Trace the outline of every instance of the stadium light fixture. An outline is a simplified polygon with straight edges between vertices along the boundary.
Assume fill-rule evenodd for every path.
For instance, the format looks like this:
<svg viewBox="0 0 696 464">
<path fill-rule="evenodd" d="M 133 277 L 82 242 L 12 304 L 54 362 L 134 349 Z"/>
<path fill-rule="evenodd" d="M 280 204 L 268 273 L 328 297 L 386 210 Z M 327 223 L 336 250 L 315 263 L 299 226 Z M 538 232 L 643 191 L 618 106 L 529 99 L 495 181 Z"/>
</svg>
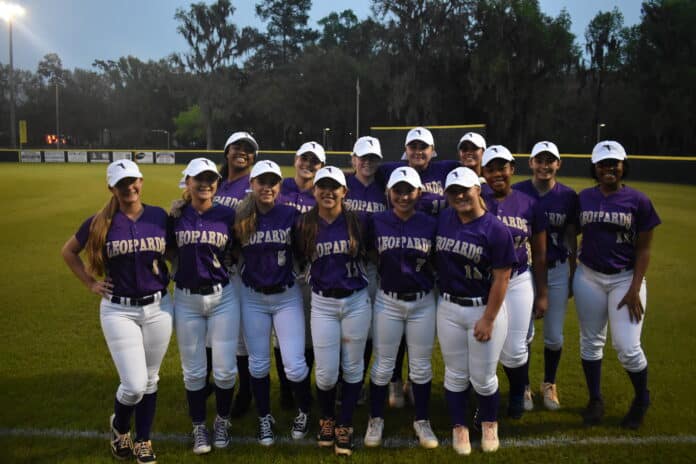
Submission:
<svg viewBox="0 0 696 464">
<path fill-rule="evenodd" d="M 171 149 L 170 148 L 170 135 L 169 131 L 162 129 L 154 129 L 150 131 L 154 133 L 159 133 L 166 134 L 167 140 L 167 150 Z"/>
<path fill-rule="evenodd" d="M 16 131 L 15 100 L 15 91 L 13 71 L 13 19 L 24 16 L 26 10 L 19 5 L 5 2 L 0 2 L 0 16 L 8 23 L 9 35 L 9 77 L 8 81 L 10 89 L 10 125 L 11 147 L 16 149 L 17 143 Z"/>
<path fill-rule="evenodd" d="M 607 127 L 605 123 L 599 123 L 597 126 L 596 144 L 597 143 L 599 143 L 601 139 L 601 130 L 603 127 Z"/>
</svg>

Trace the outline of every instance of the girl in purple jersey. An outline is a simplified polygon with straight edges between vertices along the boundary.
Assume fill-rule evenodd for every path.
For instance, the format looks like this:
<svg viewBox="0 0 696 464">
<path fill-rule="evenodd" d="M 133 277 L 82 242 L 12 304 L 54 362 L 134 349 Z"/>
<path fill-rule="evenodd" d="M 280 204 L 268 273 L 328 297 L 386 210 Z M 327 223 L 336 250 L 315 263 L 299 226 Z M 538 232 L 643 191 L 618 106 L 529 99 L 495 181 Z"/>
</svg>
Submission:
<svg viewBox="0 0 696 464">
<path fill-rule="evenodd" d="M 445 366 L 445 396 L 453 427 L 453 447 L 458 454 L 471 454 L 467 415 L 467 409 L 471 387 L 475 390 L 478 401 L 482 432 L 481 446 L 484 452 L 493 452 L 499 448 L 497 415 L 499 399 L 498 381 L 496 369 L 507 336 L 508 316 L 505 301 L 512 266 L 517 262 L 511 235 L 503 223 L 486 211 L 480 195 L 480 183 L 477 175 L 468 168 L 460 167 L 449 173 L 446 182 L 446 192 L 449 208 L 445 209 L 438 219 L 435 254 L 436 269 L 439 276 L 438 283 L 441 293 L 437 311 L 437 332 Z"/>
<path fill-rule="evenodd" d="M 309 280 L 312 289 L 311 300 L 311 328 L 316 364 L 316 379 L 318 398 L 321 414 L 318 442 L 319 446 L 334 446 L 336 455 L 351 455 L 353 447 L 353 435 L 352 418 L 362 384 L 364 365 L 363 355 L 371 318 L 371 308 L 364 266 L 363 226 L 356 214 L 344 208 L 343 203 L 346 193 L 346 183 L 344 175 L 339 168 L 330 166 L 320 169 L 316 175 L 313 193 L 318 205 L 302 216 L 297 231 L 299 253 L 310 263 Z M 337 421 L 335 413 L 335 397 L 339 371 L 339 363 L 342 371 L 342 400 L 340 413 Z"/>
<path fill-rule="evenodd" d="M 384 424 L 384 407 L 389 383 L 394 370 L 395 360 L 401 339 L 405 334 L 409 353 L 409 372 L 416 410 L 413 427 L 420 444 L 423 448 L 436 448 L 439 443 L 431 427 L 429 419 L 429 405 L 432 376 L 432 351 L 435 335 L 435 297 L 432 291 L 434 282 L 433 270 L 430 262 L 435 237 L 436 221 L 433 217 L 415 210 L 422 186 L 418 173 L 410 167 L 401 167 L 392 172 L 387 186 L 389 199 L 393 209 L 372 216 L 369 239 L 377 254 L 380 285 L 374 304 L 373 333 L 375 360 L 372 366 L 370 386 L 370 417 L 364 440 L 365 446 L 372 447 L 381 446 Z"/>
<path fill-rule="evenodd" d="M 169 276 L 164 257 L 167 241 L 167 214 L 161 208 L 145 205 L 141 202 L 142 175 L 137 165 L 128 159 L 110 163 L 107 169 L 107 181 L 112 197 L 102 210 L 85 221 L 75 235 L 66 242 L 62 249 L 62 255 L 69 268 L 90 291 L 102 297 L 100 305 L 100 321 L 105 338 L 120 379 L 110 423 L 112 454 L 119 459 L 128 459 L 134 454 L 139 464 L 157 462 L 149 439 L 155 412 L 159 369 L 167 349 L 172 331 L 172 304 L 167 292 Z M 133 444 L 129 430 L 134 412 L 136 436 Z M 86 265 L 78 255 L 86 249 Z M 106 276 L 103 280 L 97 280 L 100 275 Z"/>
<path fill-rule="evenodd" d="M 242 309 L 242 320 L 250 358 L 251 379 L 259 419 L 257 439 L 262 446 L 271 446 L 275 440 L 272 427 L 275 421 L 270 411 L 270 379 L 269 374 L 271 362 L 269 339 L 272 327 L 276 334 L 283 361 L 286 376 L 293 389 L 299 410 L 291 429 L 292 439 L 302 439 L 307 434 L 309 409 L 311 399 L 309 370 L 304 356 L 305 344 L 305 324 L 301 291 L 295 284 L 293 268 L 293 228 L 299 213 L 293 207 L 276 203 L 282 178 L 280 167 L 274 162 L 265 160 L 257 162 L 251 172 L 251 193 L 238 207 L 235 229 L 241 247 Z"/>
<path fill-rule="evenodd" d="M 213 202 L 220 176 L 214 163 L 206 158 L 194 158 L 183 172 L 184 191 L 182 202 L 171 210 L 170 232 L 176 271 L 174 278 L 176 284 L 174 302 L 175 326 L 189 411 L 193 426 L 192 434 L 194 455 L 205 454 L 211 452 L 211 442 L 206 424 L 207 373 L 206 341 L 210 342 L 212 350 L 212 369 L 215 387 L 216 409 L 213 432 L 213 445 L 217 448 L 226 448 L 229 444 L 230 411 L 237 371 L 236 355 L 240 323 L 239 289 L 230 283 L 228 272 L 224 265 L 226 252 L 231 248 L 233 237 L 234 209 Z"/>
<path fill-rule="evenodd" d="M 619 360 L 633 384 L 635 396 L 627 413 L 620 424 L 624 427 L 637 430 L 642 423 L 650 403 L 650 398 L 647 386 L 647 361 L 640 342 L 646 304 L 646 289 L 645 276 L 649 264 L 653 231 L 661 222 L 650 200 L 642 193 L 621 183 L 628 173 L 628 164 L 623 146 L 616 141 L 602 141 L 595 146 L 592 153 L 592 175 L 599 185 L 580 191 L 578 218 L 582 239 L 578 267 L 574 277 L 573 286 L 581 333 L 580 346 L 582 363 L 589 394 L 589 402 L 583 413 L 584 422 L 589 425 L 599 424 L 604 414 L 604 405 L 600 388 L 601 366 L 608 322 L 610 327 L 613 344 Z"/>
<path fill-rule="evenodd" d="M 221 168 L 222 181 L 219 185 L 214 198 L 214 202 L 234 208 L 246 197 L 249 184 L 249 174 L 260 146 L 252 135 L 247 132 L 241 131 L 232 134 L 225 143 L 224 150 L 225 161 Z M 243 335 L 240 331 L 237 351 L 238 389 L 230 415 L 232 417 L 238 417 L 244 415 L 249 408 L 252 397 L 251 392 L 249 369 L 249 360 Z M 239 290 L 240 282 L 236 263 L 229 263 L 230 280 Z M 212 369 L 212 352 L 208 345 L 207 349 L 208 365 L 208 376 Z"/>
<path fill-rule="evenodd" d="M 556 385 L 556 374 L 560 360 L 563 343 L 563 327 L 572 280 L 576 266 L 577 244 L 576 231 L 577 195 L 574 190 L 556 181 L 556 175 L 561 166 L 561 158 L 557 147 L 553 142 L 543 141 L 533 145 L 529 163 L 533 178 L 513 185 L 513 189 L 523 192 L 537 200 L 548 221 L 547 241 L 548 295 L 548 309 L 544 317 L 544 378 L 540 388 L 544 404 L 547 409 L 556 410 L 560 408 Z M 532 319 L 528 339 L 532 338 L 534 331 L 534 322 Z M 531 389 L 529 393 L 531 400 Z"/>
<path fill-rule="evenodd" d="M 468 132 L 461 137 L 458 146 L 458 153 L 461 165 L 470 169 L 476 173 L 480 177 L 482 174 L 482 160 L 483 152 L 486 148 L 486 142 L 483 136 L 475 132 Z"/>
<path fill-rule="evenodd" d="M 501 356 L 502 363 L 510 384 L 508 414 L 511 418 L 520 419 L 525 410 L 530 410 L 533 406 L 529 384 L 529 345 L 531 341 L 527 337 L 532 314 L 537 318 L 543 317 L 548 304 L 548 296 L 546 258 L 546 237 L 547 221 L 543 211 L 539 208 L 535 199 L 511 187 L 511 179 L 514 173 L 514 159 L 508 149 L 499 145 L 487 147 L 482 160 L 484 177 L 491 190 L 483 195 L 488 211 L 498 217 L 509 229 L 513 239 L 517 255 L 517 264 L 513 270 L 505 299 L 509 317 L 508 332 Z"/>
</svg>

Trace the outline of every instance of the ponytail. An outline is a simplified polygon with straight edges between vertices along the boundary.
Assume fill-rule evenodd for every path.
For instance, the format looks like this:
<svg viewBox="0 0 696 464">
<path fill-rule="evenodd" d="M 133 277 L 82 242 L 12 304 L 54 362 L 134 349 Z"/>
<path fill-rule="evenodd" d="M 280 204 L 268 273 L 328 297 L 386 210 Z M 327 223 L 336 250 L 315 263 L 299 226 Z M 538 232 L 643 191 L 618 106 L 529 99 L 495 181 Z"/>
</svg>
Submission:
<svg viewBox="0 0 696 464">
<path fill-rule="evenodd" d="M 113 217 L 119 208 L 119 203 L 116 196 L 112 196 L 108 203 L 94 216 L 90 225 L 88 238 L 85 247 L 87 262 L 87 272 L 94 276 L 105 275 L 105 259 L 103 251 L 106 241 L 106 237 L 112 221 Z"/>
<path fill-rule="evenodd" d="M 255 196 L 253 193 L 246 196 L 236 207 L 236 214 L 234 226 L 234 230 L 238 240 L 242 246 L 248 243 L 250 237 L 256 232 L 257 222 L 257 210 Z"/>
</svg>

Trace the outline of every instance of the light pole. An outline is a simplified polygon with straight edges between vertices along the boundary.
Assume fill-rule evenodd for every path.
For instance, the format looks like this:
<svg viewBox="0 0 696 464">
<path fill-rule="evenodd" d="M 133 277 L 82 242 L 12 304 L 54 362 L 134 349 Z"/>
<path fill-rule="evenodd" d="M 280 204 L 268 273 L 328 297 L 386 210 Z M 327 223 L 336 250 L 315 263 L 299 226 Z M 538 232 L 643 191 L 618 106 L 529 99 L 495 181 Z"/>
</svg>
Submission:
<svg viewBox="0 0 696 464">
<path fill-rule="evenodd" d="M 331 131 L 331 129 L 327 127 L 323 129 L 323 133 L 322 144 L 325 149 L 327 148 L 326 144 L 327 140 L 327 133 Z"/>
<path fill-rule="evenodd" d="M 60 150 L 61 136 L 60 137 L 59 105 L 59 85 L 63 84 L 62 80 L 60 76 L 55 73 L 53 77 L 53 82 L 55 85 L 55 96 L 56 118 L 56 133 L 57 139 L 56 146 L 56 150 Z"/>
<path fill-rule="evenodd" d="M 150 131 L 154 133 L 159 133 L 166 134 L 167 140 L 167 150 L 171 149 L 170 148 L 170 135 L 169 131 L 162 129 L 155 129 Z"/>
<path fill-rule="evenodd" d="M 599 143 L 601 139 L 601 128 L 605 127 L 607 125 L 604 123 L 601 123 L 597 124 L 597 130 L 596 143 Z"/>
<path fill-rule="evenodd" d="M 0 16 L 8 23 L 9 35 L 9 72 L 8 81 L 10 89 L 10 127 L 11 147 L 16 148 L 16 143 L 17 139 L 16 135 L 15 106 L 15 94 L 13 70 L 13 45 L 12 22 L 14 18 L 23 16 L 25 12 L 24 8 L 15 4 L 0 2 Z"/>
</svg>

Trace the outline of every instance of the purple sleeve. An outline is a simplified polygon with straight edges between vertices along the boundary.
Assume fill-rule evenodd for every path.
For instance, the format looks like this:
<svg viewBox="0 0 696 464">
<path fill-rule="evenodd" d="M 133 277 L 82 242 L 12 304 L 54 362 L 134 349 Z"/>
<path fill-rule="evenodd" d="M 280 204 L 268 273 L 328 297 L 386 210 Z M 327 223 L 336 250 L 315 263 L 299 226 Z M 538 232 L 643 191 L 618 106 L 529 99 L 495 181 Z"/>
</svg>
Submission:
<svg viewBox="0 0 696 464">
<path fill-rule="evenodd" d="M 85 221 L 84 221 L 80 228 L 76 231 L 75 236 L 79 244 L 84 248 L 87 242 L 89 235 L 89 230 L 92 222 L 95 216 L 92 216 Z"/>
<path fill-rule="evenodd" d="M 491 267 L 495 269 L 512 267 L 517 264 L 517 258 L 511 233 L 507 227 L 501 222 L 492 221 L 489 240 L 491 253 Z"/>
<path fill-rule="evenodd" d="M 662 222 L 656 212 L 652 203 L 646 195 L 640 193 L 638 204 L 636 222 L 637 233 L 643 232 L 651 230 Z"/>
<path fill-rule="evenodd" d="M 534 202 L 533 211 L 532 234 L 536 234 L 542 231 L 547 230 L 549 226 L 548 219 L 540 203 L 541 202 Z"/>
</svg>

